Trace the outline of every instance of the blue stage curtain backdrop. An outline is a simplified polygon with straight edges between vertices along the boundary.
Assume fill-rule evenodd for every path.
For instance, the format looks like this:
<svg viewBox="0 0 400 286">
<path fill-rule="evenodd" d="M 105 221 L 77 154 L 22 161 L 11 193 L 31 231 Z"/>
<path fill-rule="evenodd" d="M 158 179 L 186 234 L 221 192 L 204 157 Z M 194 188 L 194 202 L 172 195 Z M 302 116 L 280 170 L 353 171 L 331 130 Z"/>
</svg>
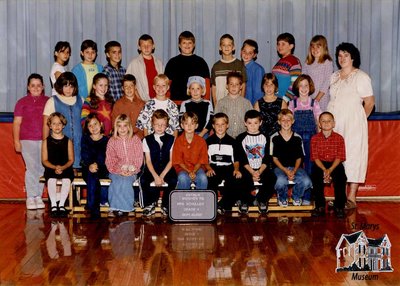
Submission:
<svg viewBox="0 0 400 286">
<path fill-rule="evenodd" d="M 240 58 L 241 43 L 247 38 L 252 38 L 258 41 L 259 49 L 258 61 L 268 72 L 278 59 L 275 47 L 277 35 L 283 32 L 291 32 L 296 38 L 295 54 L 304 62 L 310 40 L 314 34 L 326 35 L 331 55 L 334 56 L 335 48 L 341 42 L 352 42 L 361 50 L 361 68 L 369 74 L 372 79 L 377 111 L 386 112 L 400 110 L 400 17 L 399 0 L 200 0 L 48 0 L 0 0 L 0 112 L 12 112 L 16 101 L 26 94 L 26 80 L 29 74 L 35 72 L 44 76 L 46 87 L 46 94 L 50 95 L 49 71 L 53 61 L 53 49 L 56 42 L 62 40 L 69 41 L 72 47 L 72 55 L 69 63 L 68 70 L 80 61 L 79 53 L 81 41 L 91 39 L 97 42 L 99 50 L 96 63 L 105 64 L 104 45 L 107 41 L 118 40 L 123 46 L 123 66 L 127 66 L 130 60 L 137 55 L 137 39 L 143 32 L 153 36 L 156 46 L 155 55 L 163 60 L 164 65 L 172 57 L 178 54 L 177 36 L 184 30 L 191 30 L 196 35 L 196 48 L 195 53 L 205 58 L 210 67 L 219 59 L 218 48 L 220 36 L 228 32 L 235 38 L 236 54 Z"/>
</svg>

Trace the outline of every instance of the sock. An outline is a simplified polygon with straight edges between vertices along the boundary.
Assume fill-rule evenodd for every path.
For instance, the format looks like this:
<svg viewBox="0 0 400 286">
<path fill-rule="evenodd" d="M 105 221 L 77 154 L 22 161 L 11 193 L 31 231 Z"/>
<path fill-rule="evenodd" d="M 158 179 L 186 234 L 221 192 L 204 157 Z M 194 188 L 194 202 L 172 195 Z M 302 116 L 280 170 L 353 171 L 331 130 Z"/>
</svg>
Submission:
<svg viewBox="0 0 400 286">
<path fill-rule="evenodd" d="M 60 201 L 59 206 L 62 207 L 63 207 L 67 198 L 69 194 L 71 183 L 70 179 L 64 178 L 62 180 L 61 192 L 60 197 Z"/>
<path fill-rule="evenodd" d="M 51 207 L 55 207 L 57 206 L 56 201 L 57 203 L 57 194 L 56 179 L 52 178 L 48 180 L 47 184 L 48 190 L 48 194 L 50 199 L 51 205 Z"/>
</svg>

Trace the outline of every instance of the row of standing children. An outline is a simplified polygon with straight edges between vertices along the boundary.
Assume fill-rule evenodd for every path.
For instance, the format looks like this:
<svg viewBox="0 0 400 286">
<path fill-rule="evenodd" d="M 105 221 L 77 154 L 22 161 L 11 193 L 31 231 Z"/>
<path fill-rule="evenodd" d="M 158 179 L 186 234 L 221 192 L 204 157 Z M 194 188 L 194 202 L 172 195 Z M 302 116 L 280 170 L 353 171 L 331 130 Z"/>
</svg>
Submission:
<svg viewBox="0 0 400 286">
<path fill-rule="evenodd" d="M 258 45 L 256 41 L 249 39 L 245 40 L 241 49 L 241 60 L 234 57 L 235 51 L 235 45 L 233 37 L 227 33 L 220 38 L 219 49 L 221 59 L 214 64 L 211 70 L 211 77 L 207 64 L 204 59 L 194 54 L 196 40 L 194 36 L 190 31 L 184 31 L 179 35 L 178 42 L 180 54 L 170 59 L 165 67 L 165 73 L 171 81 L 170 98 L 179 105 L 186 98 L 186 84 L 189 76 L 200 76 L 206 79 L 206 99 L 210 98 L 208 87 L 211 81 L 212 102 L 215 107 L 218 100 L 226 95 L 225 83 L 227 72 L 236 71 L 242 74 L 244 85 L 241 93 L 254 105 L 263 95 L 259 88 L 264 73 L 264 68 L 256 62 L 258 54 Z M 91 40 L 86 40 L 82 43 L 80 55 L 83 60 L 72 69 L 79 82 L 79 95 L 85 99 L 90 92 L 93 77 L 98 73 L 103 71 L 109 77 L 111 94 L 115 101 L 120 98 L 122 94 L 120 81 L 125 73 L 134 75 L 137 80 L 137 94 L 145 102 L 156 96 L 152 86 L 152 80 L 156 75 L 164 72 L 162 61 L 154 56 L 155 46 L 153 38 L 149 35 L 145 34 L 138 39 L 138 56 L 131 61 L 127 70 L 121 65 L 122 51 L 120 43 L 112 40 L 105 45 L 105 52 L 108 63 L 103 67 L 95 63 L 97 55 L 97 44 Z M 311 94 L 312 98 L 321 103 L 322 108 L 325 112 L 329 98 L 329 80 L 333 70 L 332 60 L 329 54 L 326 38 L 321 35 L 314 36 L 310 43 L 306 60 L 303 68 L 300 61 L 294 54 L 295 46 L 295 38 L 289 33 L 282 33 L 277 38 L 277 51 L 280 59 L 272 69 L 272 73 L 277 77 L 279 84 L 278 96 L 288 101 L 294 97 L 292 86 L 295 80 L 302 72 L 310 75 L 315 84 L 316 90 Z M 55 48 L 55 60 L 50 75 L 53 85 L 55 80 L 65 69 L 65 65 L 68 64 L 71 48 L 68 42 L 58 42 Z"/>
<path fill-rule="evenodd" d="M 220 38 L 220 53 L 223 58 L 214 65 L 211 74 L 213 102 L 215 107 L 217 102 L 217 98 L 222 98 L 226 93 L 225 84 L 227 72 L 232 70 L 240 72 L 243 78 L 243 87 L 240 93 L 246 93 L 246 98 L 250 99 L 252 104 L 263 113 L 263 105 L 275 105 L 276 98 L 260 98 L 265 90 L 257 88 L 264 71 L 262 67 L 255 62 L 258 52 L 257 42 L 247 39 L 243 44 L 241 54 L 243 62 L 239 61 L 233 56 L 235 51 L 233 36 L 226 34 Z M 278 36 L 277 41 L 277 51 L 281 58 L 272 70 L 279 83 L 278 97 L 292 98 L 293 92 L 292 84 L 301 71 L 301 63 L 293 54 L 295 47 L 294 37 L 287 32 Z M 319 109 L 318 101 L 328 98 L 327 90 L 329 82 L 329 77 L 332 72 L 332 64 L 327 47 L 326 39 L 322 36 L 315 36 L 310 44 L 305 71 L 309 72 L 317 80 L 316 84 L 318 93 L 312 93 L 312 97 L 316 97 L 315 109 Z M 151 91 L 151 79 L 162 67 L 162 63 L 151 55 L 154 51 L 154 42 L 150 35 L 142 35 L 138 42 L 138 51 L 140 55 L 132 61 L 128 68 L 128 72 L 134 73 L 142 80 L 138 81 L 138 87 L 147 85 L 147 90 Z M 172 78 L 171 87 L 171 99 L 177 88 L 177 68 L 185 61 L 202 62 L 199 66 L 204 67 L 202 59 L 194 55 L 195 39 L 192 33 L 185 31 L 179 37 L 179 48 L 182 54 L 168 61 L 166 73 L 170 73 Z M 121 66 L 121 47 L 118 42 L 112 41 L 105 46 L 108 63 L 105 68 L 106 72 L 110 76 L 109 88 L 112 94 L 121 93 L 121 88 L 115 84 L 119 82 L 114 78 L 122 78 L 124 70 Z M 92 65 L 92 70 L 96 70 L 93 54 L 97 57 L 97 44 L 90 40 L 82 42 L 81 55 L 83 62 L 77 66 Z M 212 105 L 204 99 L 194 101 L 202 104 L 193 104 L 193 102 L 186 102 L 182 105 L 180 114 L 184 113 L 186 105 L 192 105 L 192 108 L 207 108 L 208 116 L 212 113 Z M 60 51 L 55 51 L 55 55 L 64 55 L 71 49 L 67 46 L 61 46 Z M 153 59 L 152 68 L 146 69 L 141 62 L 149 59 Z M 209 130 L 210 124 L 208 119 L 208 125 L 200 126 L 202 135 Z M 189 71 L 198 75 L 205 74 L 200 70 Z M 150 98 L 145 94 L 137 93 L 138 97 Z M 311 108 L 302 104 L 301 110 L 306 110 Z M 183 78 L 188 79 L 188 74 L 181 75 L 180 83 Z M 143 84 L 143 77 L 147 80 L 147 84 Z M 117 74 L 108 73 L 107 70 L 113 71 Z M 283 109 L 286 102 L 280 105 Z M 251 74 L 251 78 L 247 77 L 247 73 Z M 267 122 L 267 114 L 263 120 Z M 207 86 L 208 77 L 205 81 Z M 217 97 L 217 93 L 222 96 Z M 314 106 L 314 102 L 311 111 Z"/>
</svg>

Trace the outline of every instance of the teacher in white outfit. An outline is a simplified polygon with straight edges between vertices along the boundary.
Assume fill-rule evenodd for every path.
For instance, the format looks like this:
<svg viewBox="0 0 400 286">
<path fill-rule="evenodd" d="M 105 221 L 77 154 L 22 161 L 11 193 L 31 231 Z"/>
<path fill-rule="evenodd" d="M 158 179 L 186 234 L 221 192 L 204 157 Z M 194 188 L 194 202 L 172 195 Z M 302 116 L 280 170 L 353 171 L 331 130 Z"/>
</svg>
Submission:
<svg viewBox="0 0 400 286">
<path fill-rule="evenodd" d="M 344 137 L 346 150 L 346 160 L 344 164 L 348 185 L 348 189 L 347 200 L 345 208 L 350 209 L 356 208 L 356 195 L 358 190 L 359 184 L 365 182 L 368 162 L 368 131 L 367 118 L 372 111 L 375 103 L 370 77 L 366 73 L 359 69 L 361 63 L 359 50 L 352 43 L 341 43 L 336 48 L 336 63 L 339 70 L 334 73 L 331 78 L 330 91 L 331 98 L 327 110 L 334 114 L 336 123 L 335 130 Z"/>
</svg>

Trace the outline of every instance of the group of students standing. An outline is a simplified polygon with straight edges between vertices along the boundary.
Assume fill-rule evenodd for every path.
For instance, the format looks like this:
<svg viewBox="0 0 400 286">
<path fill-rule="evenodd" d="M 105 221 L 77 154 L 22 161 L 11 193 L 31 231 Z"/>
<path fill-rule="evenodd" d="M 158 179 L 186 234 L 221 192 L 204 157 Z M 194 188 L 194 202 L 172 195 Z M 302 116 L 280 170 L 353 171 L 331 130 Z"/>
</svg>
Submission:
<svg viewBox="0 0 400 286">
<path fill-rule="evenodd" d="M 226 182 L 223 197 L 217 206 L 220 214 L 238 201 L 240 211 L 246 214 L 249 204 L 257 204 L 261 213 L 267 212 L 269 199 L 276 189 L 280 206 L 288 206 L 287 189 L 290 180 L 295 182 L 292 198 L 294 205 L 310 204 L 313 184 L 317 205 L 314 215 L 318 216 L 324 214 L 323 184 L 333 179 L 336 198 L 334 206 L 339 217 L 343 217 L 343 209 L 355 207 L 355 193 L 359 183 L 365 180 L 367 154 L 365 138 L 366 117 L 373 109 L 373 95 L 369 77 L 359 69 L 359 51 L 352 44 L 343 43 L 336 48 L 336 58 L 339 71 L 333 74 L 333 66 L 325 37 L 318 35 L 311 40 L 306 63 L 303 69 L 300 60 L 294 56 L 295 40 L 291 34 L 283 33 L 277 37 L 277 49 L 280 59 L 269 74 L 257 63 L 258 43 L 249 39 L 243 43 L 240 60 L 234 57 L 235 47 L 233 36 L 225 34 L 220 39 L 221 60 L 215 63 L 210 72 L 205 60 L 194 54 L 195 38 L 191 32 L 183 31 L 178 38 L 180 54 L 169 60 L 164 71 L 161 61 L 154 56 L 155 45 L 152 36 L 145 34 L 138 39 L 138 57 L 132 60 L 127 69 L 121 66 L 121 45 L 114 40 L 104 45 L 108 64 L 103 67 L 95 63 L 97 55 L 97 43 L 86 39 L 81 46 L 81 62 L 69 72 L 65 70 L 72 50 L 68 42 L 57 42 L 54 53 L 55 62 L 50 73 L 53 89 L 51 98 L 45 97 L 43 78 L 33 73 L 28 79 L 28 95 L 17 102 L 14 114 L 14 141 L 16 151 L 22 152 L 26 165 L 27 209 L 44 208 L 41 198 L 43 186 L 37 181 L 44 171 L 51 204 L 51 213 L 55 216 L 66 216 L 64 205 L 74 175 L 73 168 L 82 168 L 82 175 L 88 186 L 88 207 L 93 217 L 99 217 L 99 205 L 109 203 L 111 216 L 133 211 L 134 195 L 132 185 L 139 173 L 144 199 L 144 215 L 153 215 L 160 185 L 167 185 L 163 200 L 163 213 L 168 214 L 168 193 L 173 189 L 190 189 L 193 182 L 198 189 L 216 189 L 222 180 Z M 348 172 L 354 173 L 353 165 L 345 172 L 341 164 L 349 156 L 348 141 L 351 147 L 350 153 L 359 152 L 353 148 L 361 143 L 362 159 L 352 153 L 351 157 L 361 169 L 350 180 Z M 348 116 L 344 120 L 342 106 L 348 109 L 347 100 L 358 108 L 356 116 Z M 99 178 L 109 177 L 112 181 L 108 191 L 100 187 Z M 255 197 L 251 195 L 255 180 L 263 183 Z M 352 136 L 344 126 L 352 125 L 355 117 L 364 125 L 351 127 Z M 57 197 L 56 179 L 63 179 L 59 197 Z M 350 196 L 346 202 L 346 174 L 350 185 Z M 335 142 L 323 149 L 319 144 L 327 144 L 335 136 Z M 334 95 L 329 99 L 329 86 L 335 86 Z M 343 92 L 346 88 L 355 95 L 348 98 Z M 336 126 L 339 134 L 333 132 L 335 118 L 341 124 Z M 326 140 L 315 140 L 322 133 Z M 336 185 L 340 185 L 340 195 L 336 194 Z M 322 132 L 315 136 L 320 127 Z M 142 172 L 143 160 L 146 166 Z"/>
</svg>

